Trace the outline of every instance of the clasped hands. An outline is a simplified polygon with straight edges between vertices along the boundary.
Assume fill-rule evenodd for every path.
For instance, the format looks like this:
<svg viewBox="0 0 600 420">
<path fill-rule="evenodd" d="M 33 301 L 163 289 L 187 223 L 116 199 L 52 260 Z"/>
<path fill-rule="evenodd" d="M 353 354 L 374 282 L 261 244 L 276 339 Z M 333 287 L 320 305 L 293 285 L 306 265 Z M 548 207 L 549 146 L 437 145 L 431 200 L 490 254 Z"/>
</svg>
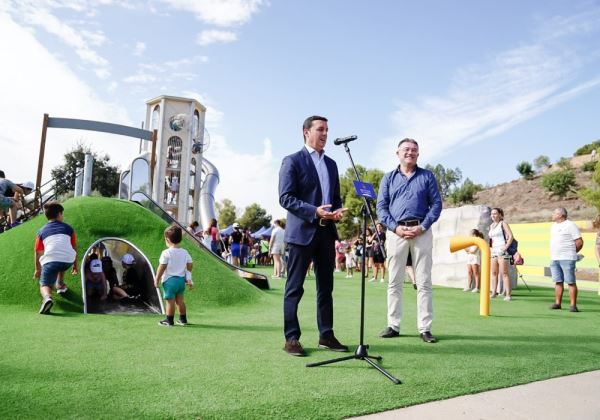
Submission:
<svg viewBox="0 0 600 420">
<path fill-rule="evenodd" d="M 422 234 L 423 232 L 420 225 L 408 227 L 409 226 L 402 226 L 398 225 L 395 230 L 395 233 L 402 238 L 407 239 L 412 239 Z"/>
<path fill-rule="evenodd" d="M 340 220 L 348 209 L 346 208 L 341 208 L 334 211 L 333 212 L 329 211 L 333 205 L 330 204 L 327 204 L 317 207 L 316 214 L 317 217 L 322 219 L 329 220 L 336 222 Z"/>
</svg>

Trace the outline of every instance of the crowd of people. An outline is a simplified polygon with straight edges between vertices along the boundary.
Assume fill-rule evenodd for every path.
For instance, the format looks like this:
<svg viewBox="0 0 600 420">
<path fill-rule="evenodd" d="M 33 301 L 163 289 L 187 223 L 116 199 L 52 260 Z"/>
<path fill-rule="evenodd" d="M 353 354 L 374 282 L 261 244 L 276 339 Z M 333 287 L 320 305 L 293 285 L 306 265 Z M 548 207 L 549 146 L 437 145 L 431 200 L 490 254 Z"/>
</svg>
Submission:
<svg viewBox="0 0 600 420">
<path fill-rule="evenodd" d="M 253 237 L 250 230 L 241 226 L 238 222 L 232 223 L 232 233 L 222 235 L 217 227 L 217 219 L 212 219 L 209 226 L 203 230 L 197 221 L 192 222 L 187 228 L 190 233 L 200 239 L 204 245 L 214 253 L 220 256 L 231 264 L 240 267 L 248 267 L 273 265 L 273 278 L 285 278 L 287 255 L 287 249 L 284 239 L 285 231 L 282 221 L 276 219 L 273 223 L 273 229 L 269 235 L 261 235 L 257 238 Z"/>
</svg>

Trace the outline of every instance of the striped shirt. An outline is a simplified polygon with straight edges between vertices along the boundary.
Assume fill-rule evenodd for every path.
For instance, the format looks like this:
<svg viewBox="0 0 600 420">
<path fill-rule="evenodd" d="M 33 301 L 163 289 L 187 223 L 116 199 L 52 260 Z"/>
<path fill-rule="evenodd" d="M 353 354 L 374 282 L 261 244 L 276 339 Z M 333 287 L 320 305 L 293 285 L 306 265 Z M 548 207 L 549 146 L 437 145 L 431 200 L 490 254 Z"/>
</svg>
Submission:
<svg viewBox="0 0 600 420">
<path fill-rule="evenodd" d="M 48 223 L 40 229 L 36 236 L 35 245 L 35 251 L 44 253 L 40 258 L 40 263 L 43 265 L 50 262 L 59 262 L 74 263 L 76 256 L 76 240 L 75 233 L 72 227 L 65 223 L 54 220 Z"/>
</svg>

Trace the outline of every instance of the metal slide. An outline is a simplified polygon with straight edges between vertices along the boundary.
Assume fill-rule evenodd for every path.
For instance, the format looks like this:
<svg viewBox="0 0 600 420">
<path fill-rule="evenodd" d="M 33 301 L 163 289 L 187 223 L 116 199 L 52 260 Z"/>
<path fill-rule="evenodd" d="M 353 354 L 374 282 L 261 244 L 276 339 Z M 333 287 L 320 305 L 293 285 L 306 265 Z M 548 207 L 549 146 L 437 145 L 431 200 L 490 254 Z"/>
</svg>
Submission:
<svg viewBox="0 0 600 420">
<path fill-rule="evenodd" d="M 270 285 L 266 276 L 261 274 L 254 273 L 243 268 L 237 267 L 229 263 L 217 255 L 213 253 L 210 249 L 206 248 L 200 239 L 189 232 L 186 227 L 182 225 L 165 211 L 159 205 L 143 192 L 137 192 L 131 195 L 131 201 L 136 202 L 154 213 L 170 224 L 177 224 L 185 233 L 197 246 L 205 251 L 220 263 L 224 265 L 241 277 L 245 279 L 255 286 L 261 289 L 270 289 Z M 214 212 L 212 205 L 210 209 Z M 210 215 L 209 211 L 205 212 Z"/>
</svg>

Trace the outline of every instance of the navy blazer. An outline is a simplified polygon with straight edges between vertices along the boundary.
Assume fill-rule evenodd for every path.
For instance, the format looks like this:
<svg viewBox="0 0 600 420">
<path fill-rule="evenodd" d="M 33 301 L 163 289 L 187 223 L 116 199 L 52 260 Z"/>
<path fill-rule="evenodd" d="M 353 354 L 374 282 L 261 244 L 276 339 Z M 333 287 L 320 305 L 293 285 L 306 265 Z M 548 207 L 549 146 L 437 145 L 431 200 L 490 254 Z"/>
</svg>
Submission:
<svg viewBox="0 0 600 420">
<path fill-rule="evenodd" d="M 308 245 L 312 240 L 316 231 L 318 223 L 316 215 L 316 208 L 322 204 L 322 192 L 316 168 L 312 159 L 305 146 L 299 151 L 283 159 L 279 175 L 279 204 L 288 211 L 285 230 L 285 242 L 300 245 Z M 338 170 L 335 161 L 325 155 L 325 161 L 328 172 L 330 185 L 330 191 L 332 199 L 330 211 L 333 211 L 342 207 Z M 327 228 L 332 230 L 334 238 L 338 239 L 337 230 L 334 223 L 329 222 Z"/>
</svg>

